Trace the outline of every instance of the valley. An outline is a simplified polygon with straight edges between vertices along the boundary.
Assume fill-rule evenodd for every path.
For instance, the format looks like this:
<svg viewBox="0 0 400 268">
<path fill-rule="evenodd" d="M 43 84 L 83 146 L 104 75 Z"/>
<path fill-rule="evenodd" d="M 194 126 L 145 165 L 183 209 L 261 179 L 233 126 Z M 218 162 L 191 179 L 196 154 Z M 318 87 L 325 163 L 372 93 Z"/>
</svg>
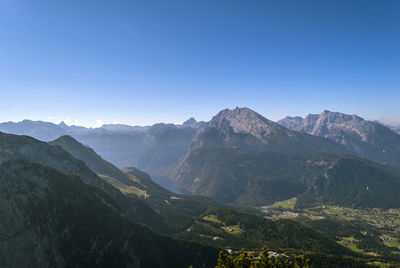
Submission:
<svg viewBox="0 0 400 268">
<path fill-rule="evenodd" d="M 400 0 L 373 1 L 349 0 L 322 1 L 312 0 L 270 1 L 266 0 L 138 1 L 102 1 L 0 0 L 0 268 L 400 268 Z"/>
<path fill-rule="evenodd" d="M 127 267 L 134 262 L 142 263 L 142 267 L 150 267 L 152 251 L 159 253 L 159 267 L 186 267 L 192 264 L 198 267 L 213 267 L 220 248 L 233 258 L 243 255 L 243 248 L 252 253 L 258 252 L 267 245 L 273 257 L 310 259 L 311 267 L 365 267 L 400 264 L 400 172 L 395 163 L 363 153 L 334 138 L 290 129 L 269 120 L 248 108 L 224 109 L 208 122 L 198 122 L 192 119 L 182 125 L 160 124 L 145 128 L 117 126 L 105 126 L 101 129 L 86 129 L 31 122 L 24 129 L 25 122 L 0 126 L 14 127 L 16 134 L 26 134 L 27 129 L 43 139 L 51 128 L 62 128 L 65 132 L 53 132 L 62 135 L 46 142 L 37 140 L 28 136 L 0 133 L 0 162 L 10 181 L 21 180 L 21 189 L 29 188 L 34 193 L 52 193 L 48 194 L 31 195 L 29 191 L 23 191 L 21 197 L 7 184 L 2 185 L 9 199 L 19 204 L 18 211 L 27 211 L 28 203 L 14 200 L 34 200 L 45 205 L 46 223 L 22 212 L 8 213 L 5 200 L 0 212 L 8 216 L 11 222 L 20 220 L 21 215 L 36 228 L 27 233 L 21 228 L 22 239 L 32 242 L 32 235 L 38 239 L 40 247 L 58 249 L 45 258 L 62 266 L 88 253 L 90 258 L 91 251 L 84 247 L 76 253 L 61 248 L 60 244 L 76 239 L 63 235 L 69 228 L 84 229 L 86 224 L 76 219 L 94 208 L 113 231 L 113 236 L 102 237 L 106 229 L 96 228 L 88 239 L 92 242 L 100 238 L 99 250 L 105 253 L 98 261 L 97 268 L 113 262 L 107 254 L 130 257 L 121 261 L 121 267 Z M 370 133 L 361 137 L 362 142 L 379 150 L 388 148 L 386 135 L 390 135 L 393 149 L 399 145 L 399 135 L 374 123 Z M 330 120 L 347 121 L 357 120 L 365 133 L 368 123 L 357 117 L 323 112 Z M 58 182 L 56 178 L 62 179 L 55 187 L 67 189 L 69 181 L 77 180 L 67 196 L 54 192 L 48 183 Z M 10 237 L 0 243 L 7 251 L 17 243 Z M 182 258 L 174 261 L 168 258 L 170 252 L 183 252 Z M 169 191 L 154 181 L 174 182 Z M 303 119 L 284 121 L 294 129 Z M 68 218 L 74 205 L 83 208 Z M 121 236 L 135 237 L 123 244 Z M 56 238 L 52 243 L 48 242 L 48 232 Z M 121 230 L 114 230 L 114 222 L 118 223 Z M 5 259 L 5 264 L 10 265 L 12 259 Z M 64 208 L 62 204 L 72 203 L 70 207 Z M 55 225 L 63 219 L 65 225 Z M 129 162 L 125 168 L 117 166 Z M 85 198 L 89 198 L 91 203 L 85 204 Z M 104 145 L 112 151 L 103 151 Z M 38 230 L 46 230 L 44 236 Z M 335 133 L 341 125 L 333 128 Z M 147 245 L 148 238 L 154 241 Z M 164 251 L 167 246 L 173 251 Z M 126 247 L 133 250 L 126 253 Z M 107 243 L 115 245 L 111 249 Z M 3 228 L 11 229 L 10 224 Z"/>
<path fill-rule="evenodd" d="M 340 244 L 348 248 L 356 253 L 360 253 L 368 257 L 372 256 L 376 257 L 377 261 L 394 261 L 398 262 L 400 259 L 400 209 L 359 208 L 345 207 L 330 205 L 322 205 L 314 207 L 304 208 L 297 208 L 292 204 L 296 202 L 295 198 L 281 202 L 278 202 L 270 206 L 258 207 L 264 217 L 271 220 L 290 219 L 303 223 L 315 229 L 320 231 Z"/>
</svg>

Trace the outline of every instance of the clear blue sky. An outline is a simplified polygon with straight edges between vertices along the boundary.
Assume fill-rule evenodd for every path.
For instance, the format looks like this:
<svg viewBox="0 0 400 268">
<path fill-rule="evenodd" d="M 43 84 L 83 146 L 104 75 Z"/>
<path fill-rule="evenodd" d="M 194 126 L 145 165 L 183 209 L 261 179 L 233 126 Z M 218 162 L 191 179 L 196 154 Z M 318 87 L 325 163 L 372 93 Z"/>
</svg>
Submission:
<svg viewBox="0 0 400 268">
<path fill-rule="evenodd" d="M 181 122 L 192 116 L 202 120 L 208 120 L 221 109 L 248 106 L 274 121 L 288 115 L 305 115 L 309 113 L 319 113 L 325 109 L 358 114 L 369 119 L 400 122 L 400 1 L 347 0 L 239 1 L 198 0 L 164 1 L 41 0 L 0 0 L 0 121 L 18 121 L 24 118 L 57 122 L 66 119 L 90 126 L 104 122 L 118 122 L 143 125 L 158 122 Z"/>
</svg>

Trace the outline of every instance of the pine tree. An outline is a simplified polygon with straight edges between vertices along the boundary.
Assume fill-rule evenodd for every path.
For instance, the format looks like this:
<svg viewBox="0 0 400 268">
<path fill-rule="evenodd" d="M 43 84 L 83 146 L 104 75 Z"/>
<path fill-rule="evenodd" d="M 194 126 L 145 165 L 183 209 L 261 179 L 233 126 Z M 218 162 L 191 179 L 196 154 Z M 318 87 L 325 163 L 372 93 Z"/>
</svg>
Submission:
<svg viewBox="0 0 400 268">
<path fill-rule="evenodd" d="M 242 251 L 237 257 L 233 258 L 230 255 L 226 254 L 222 251 L 220 251 L 215 268 L 311 268 L 310 259 L 305 260 L 305 265 L 303 265 L 303 260 L 302 256 L 295 256 L 294 262 L 288 258 L 284 259 L 280 258 L 280 260 L 276 259 L 274 261 L 270 259 L 268 254 L 269 250 L 265 245 L 259 254 L 259 258 L 254 258 L 252 255 L 245 251 Z M 189 268 L 193 268 L 191 265 Z"/>
</svg>

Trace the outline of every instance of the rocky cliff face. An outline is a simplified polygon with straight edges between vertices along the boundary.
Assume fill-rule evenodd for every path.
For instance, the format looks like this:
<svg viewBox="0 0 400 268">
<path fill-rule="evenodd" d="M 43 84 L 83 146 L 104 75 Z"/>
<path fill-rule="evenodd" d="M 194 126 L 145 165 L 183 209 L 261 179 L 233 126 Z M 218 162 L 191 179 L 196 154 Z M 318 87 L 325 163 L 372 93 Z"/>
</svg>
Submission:
<svg viewBox="0 0 400 268">
<path fill-rule="evenodd" d="M 292 135 L 292 132 L 276 123 L 265 118 L 259 114 L 247 108 L 237 108 L 233 110 L 226 109 L 220 112 L 215 116 L 214 116 L 207 126 L 211 127 L 223 129 L 226 121 L 235 133 L 249 134 L 257 138 L 263 142 L 267 142 L 268 136 L 273 135 L 281 134 L 282 135 Z"/>
<path fill-rule="evenodd" d="M 379 123 L 365 120 L 357 115 L 351 115 L 335 112 L 325 111 L 318 115 L 312 113 L 302 120 L 298 118 L 288 117 L 279 121 L 280 124 L 291 129 L 332 140 L 346 147 L 351 152 L 359 156 L 382 163 L 391 165 L 396 167 L 400 167 L 400 135 Z"/>
</svg>

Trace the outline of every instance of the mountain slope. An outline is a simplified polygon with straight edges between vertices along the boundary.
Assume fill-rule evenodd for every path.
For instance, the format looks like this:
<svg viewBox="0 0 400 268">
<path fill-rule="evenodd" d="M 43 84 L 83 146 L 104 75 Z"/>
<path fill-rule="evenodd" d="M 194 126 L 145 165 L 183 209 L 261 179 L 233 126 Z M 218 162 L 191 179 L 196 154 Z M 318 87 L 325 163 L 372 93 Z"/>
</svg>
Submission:
<svg viewBox="0 0 400 268">
<path fill-rule="evenodd" d="M 264 218 L 266 217 L 242 213 L 228 209 L 221 209 L 219 208 L 208 211 L 200 217 L 189 230 L 180 234 L 182 238 L 197 240 L 210 244 L 216 244 L 221 247 L 239 250 L 243 248 L 251 249 L 260 248 L 266 245 L 271 249 L 288 248 L 325 253 L 345 255 L 352 255 L 351 251 L 343 247 L 319 233 L 300 223 L 292 220 L 282 219 L 272 220 Z M 213 240 L 213 237 L 218 237 L 218 239 Z"/>
<path fill-rule="evenodd" d="M 378 162 L 391 165 L 396 167 L 400 167 L 400 135 L 389 128 L 377 122 L 368 121 L 355 115 L 349 115 L 336 112 L 325 111 L 318 115 L 312 113 L 305 118 L 300 120 L 300 118 L 287 117 L 279 121 L 280 124 L 291 129 L 316 136 L 323 137 L 334 141 L 346 147 L 346 149 L 356 155 Z"/>
<path fill-rule="evenodd" d="M 146 227 L 134 223 L 130 221 L 116 209 L 113 199 L 100 189 L 84 183 L 77 176 L 67 175 L 53 169 L 21 160 L 3 162 L 0 166 L 0 213 L 3 217 L 0 223 L 0 267 L 186 267 L 191 264 L 211 266 L 215 260 L 217 253 L 215 249 L 201 246 L 193 243 L 178 241 L 154 233 Z"/>
<path fill-rule="evenodd" d="M 113 178 L 117 179 L 123 182 L 128 185 L 135 183 L 127 177 L 122 171 L 103 159 L 95 152 L 89 147 L 83 145 L 70 136 L 62 136 L 57 139 L 48 143 L 51 145 L 56 145 L 62 147 L 66 151 L 76 158 L 84 162 L 90 169 L 98 174 L 106 175 Z"/>
<path fill-rule="evenodd" d="M 337 204 L 346 206 L 365 207 L 396 208 L 400 203 L 400 177 L 398 174 L 389 172 L 385 168 L 369 162 L 351 157 L 343 157 L 334 160 L 330 166 L 326 169 L 324 174 L 316 179 L 306 192 L 298 200 L 297 206 L 301 206 L 305 200 L 306 205 L 312 198 L 316 202 Z"/>
<path fill-rule="evenodd" d="M 137 181 L 142 185 L 142 189 L 146 192 L 146 196 L 145 201 L 162 217 L 172 233 L 180 232 L 187 229 L 195 221 L 197 217 L 211 208 L 218 207 L 226 207 L 223 204 L 211 198 L 200 196 L 182 195 L 173 193 L 160 186 L 151 180 L 148 174 L 142 172 L 134 168 L 126 168 L 122 170 L 133 180 Z"/>
<path fill-rule="evenodd" d="M 400 202 L 400 176 L 395 173 L 367 161 L 361 160 L 351 156 L 338 156 L 323 154 L 316 154 L 305 156 L 294 156 L 272 152 L 256 152 L 232 149 L 196 149 L 185 161 L 185 167 L 177 174 L 176 183 L 194 194 L 208 196 L 226 203 L 236 203 L 250 205 L 264 205 L 294 197 L 299 197 L 298 204 L 308 205 L 316 203 L 330 203 L 349 206 L 386 207 L 397 207 Z"/>
<path fill-rule="evenodd" d="M 261 205 L 304 195 L 304 203 L 309 204 L 322 201 L 353 206 L 397 207 L 400 200 L 397 196 L 400 192 L 399 183 L 400 179 L 397 172 L 393 172 L 369 162 L 349 156 L 343 146 L 331 140 L 293 131 L 277 124 L 246 108 L 237 108 L 233 110 L 223 110 L 210 121 L 207 127 L 194 141 L 189 150 L 177 167 L 172 175 L 176 186 L 183 191 L 198 195 L 205 195 L 227 203 L 237 203 L 247 205 Z M 331 183 L 326 183 L 326 174 L 332 174 Z M 346 169 L 339 168 L 344 161 L 349 165 Z M 372 184 L 374 185 L 373 190 L 366 190 Z M 312 193 L 311 189 L 318 191 Z M 334 174 L 333 170 L 339 171 Z"/>
<path fill-rule="evenodd" d="M 153 176 L 162 176 L 168 174 L 182 155 L 186 152 L 199 129 L 195 127 L 185 126 L 180 127 L 172 124 L 154 124 L 148 131 L 146 137 L 149 145 L 146 151 L 138 157 L 135 163 L 131 165 L 136 167 L 149 173 Z"/>
<path fill-rule="evenodd" d="M 389 127 L 397 133 L 400 134 L 400 125 L 396 125 L 398 126 L 391 126 Z"/>
<path fill-rule="evenodd" d="M 111 195 L 115 200 L 122 212 L 127 215 L 131 219 L 145 224 L 160 232 L 166 232 L 167 228 L 163 222 L 160 216 L 143 201 L 134 196 L 130 197 L 123 195 L 118 189 L 99 177 L 88 168 L 85 163 L 75 158 L 59 146 L 54 146 L 34 139 L 30 137 L 7 134 L 0 132 L 0 163 L 8 160 L 17 159 L 25 160 L 45 166 L 53 168 L 65 173 L 77 175 L 81 177 L 83 181 L 94 185 L 101 188 Z"/>
<path fill-rule="evenodd" d="M 208 198 L 177 195 L 163 188 L 152 181 L 149 175 L 135 168 L 127 168 L 122 171 L 103 159 L 90 148 L 88 148 L 69 136 L 62 136 L 56 140 L 48 143 L 60 146 L 74 157 L 86 163 L 89 168 L 99 174 L 99 176 L 117 188 L 123 193 L 133 198 L 139 198 L 148 204 L 161 216 L 168 227 L 168 232 L 173 233 L 185 229 L 194 221 L 194 217 L 199 215 L 211 207 L 215 207 L 218 203 Z"/>
</svg>

